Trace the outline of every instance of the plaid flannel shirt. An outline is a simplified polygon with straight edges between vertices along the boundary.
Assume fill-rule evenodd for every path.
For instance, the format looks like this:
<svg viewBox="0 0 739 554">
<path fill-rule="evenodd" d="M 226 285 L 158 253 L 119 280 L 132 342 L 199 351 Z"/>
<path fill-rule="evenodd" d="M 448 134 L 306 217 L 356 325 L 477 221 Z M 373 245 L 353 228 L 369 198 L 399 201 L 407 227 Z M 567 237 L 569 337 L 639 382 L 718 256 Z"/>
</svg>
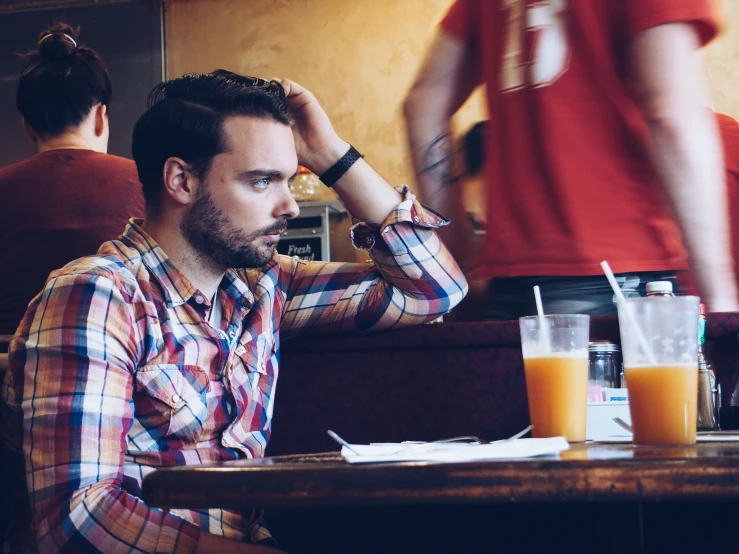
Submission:
<svg viewBox="0 0 739 554">
<path fill-rule="evenodd" d="M 103 244 L 96 256 L 79 259 L 51 275 L 43 291 L 33 300 L 11 344 L 10 368 L 3 387 L 6 407 L 17 421 L 15 443 L 25 456 L 26 483 L 32 507 L 39 550 L 50 552 L 65 548 L 83 552 L 194 552 L 201 530 L 239 540 L 258 542 L 269 533 L 242 513 L 219 510 L 165 510 L 148 507 L 140 498 L 141 478 L 159 466 L 196 464 L 263 455 L 270 433 L 278 373 L 280 340 L 307 329 L 333 331 L 373 331 L 428 322 L 448 311 L 464 297 L 467 285 L 463 275 L 432 229 L 448 222 L 419 204 L 409 189 L 403 188 L 404 199 L 380 227 L 359 223 L 351 229 L 354 246 L 368 250 L 374 264 L 309 262 L 277 255 L 262 269 L 227 270 L 217 292 L 222 308 L 221 328 L 212 328 L 207 321 L 211 303 L 173 264 L 151 237 L 133 219 L 120 239 Z"/>
</svg>

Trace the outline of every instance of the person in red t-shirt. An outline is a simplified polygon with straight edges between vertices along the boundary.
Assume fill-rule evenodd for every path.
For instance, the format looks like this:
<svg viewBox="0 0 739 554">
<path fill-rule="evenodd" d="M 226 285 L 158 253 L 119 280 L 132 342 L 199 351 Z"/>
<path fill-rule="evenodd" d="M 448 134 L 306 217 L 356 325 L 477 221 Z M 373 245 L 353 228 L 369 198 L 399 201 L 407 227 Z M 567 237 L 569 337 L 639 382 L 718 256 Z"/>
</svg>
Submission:
<svg viewBox="0 0 739 554">
<path fill-rule="evenodd" d="M 103 61 L 95 51 L 77 44 L 77 32 L 66 24 L 58 24 L 41 33 L 36 50 L 29 54 L 20 77 L 17 93 L 17 104 L 27 136 L 39 148 L 39 153 L 27 159 L 0 169 L 0 197 L 6 208 L 0 221 L 0 335 L 12 335 L 25 312 L 29 302 L 42 288 L 50 272 L 81 256 L 94 254 L 103 242 L 116 238 L 122 233 L 129 218 L 145 216 L 142 187 L 138 179 L 135 163 L 131 160 L 107 154 L 109 131 L 107 112 L 112 92 L 111 82 Z"/>
<path fill-rule="evenodd" d="M 705 302 L 714 312 L 739 310 L 729 243 L 723 164 L 716 123 L 707 110 L 700 65 L 693 53 L 717 34 L 717 13 L 711 0 L 496 0 L 456 0 L 449 9 L 404 104 L 410 146 L 420 190 L 430 207 L 443 211 L 452 196 L 450 118 L 478 84 L 486 83 L 489 125 L 487 140 L 487 235 L 477 266 L 478 275 L 489 280 L 487 316 L 496 319 L 509 319 L 534 313 L 533 284 L 541 285 L 547 311 L 563 313 L 615 314 L 612 295 L 598 263 L 606 258 L 622 282 L 645 284 L 648 280 L 674 278 L 688 268 L 689 259 Z M 464 241 L 455 236 L 453 226 L 446 235 L 456 259 L 469 270 Z"/>
</svg>

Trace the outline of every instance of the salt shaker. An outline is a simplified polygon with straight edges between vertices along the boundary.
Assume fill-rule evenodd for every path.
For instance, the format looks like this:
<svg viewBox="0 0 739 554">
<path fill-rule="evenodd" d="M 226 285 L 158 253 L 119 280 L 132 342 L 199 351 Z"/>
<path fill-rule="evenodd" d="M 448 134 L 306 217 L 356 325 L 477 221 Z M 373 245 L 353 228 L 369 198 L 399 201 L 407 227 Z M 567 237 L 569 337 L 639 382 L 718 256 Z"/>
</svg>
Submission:
<svg viewBox="0 0 739 554">
<path fill-rule="evenodd" d="M 600 386 L 606 388 L 617 388 L 621 385 L 620 380 L 621 362 L 620 349 L 616 344 L 603 340 L 594 340 L 589 342 L 589 371 L 588 386 Z"/>
</svg>

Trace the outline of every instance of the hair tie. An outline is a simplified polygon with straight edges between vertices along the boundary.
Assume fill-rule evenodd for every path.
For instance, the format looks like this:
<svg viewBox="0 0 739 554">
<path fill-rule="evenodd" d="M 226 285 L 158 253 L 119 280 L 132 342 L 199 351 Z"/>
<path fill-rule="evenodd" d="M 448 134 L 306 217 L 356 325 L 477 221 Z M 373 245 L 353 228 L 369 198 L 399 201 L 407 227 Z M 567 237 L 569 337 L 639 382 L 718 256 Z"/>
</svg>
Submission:
<svg viewBox="0 0 739 554">
<path fill-rule="evenodd" d="M 64 36 L 70 40 L 74 46 L 74 48 L 77 48 L 78 46 L 75 40 L 69 35 L 65 33 L 62 33 L 63 35 Z M 41 38 L 39 42 L 41 42 L 52 36 L 56 33 L 50 33 Z"/>
</svg>

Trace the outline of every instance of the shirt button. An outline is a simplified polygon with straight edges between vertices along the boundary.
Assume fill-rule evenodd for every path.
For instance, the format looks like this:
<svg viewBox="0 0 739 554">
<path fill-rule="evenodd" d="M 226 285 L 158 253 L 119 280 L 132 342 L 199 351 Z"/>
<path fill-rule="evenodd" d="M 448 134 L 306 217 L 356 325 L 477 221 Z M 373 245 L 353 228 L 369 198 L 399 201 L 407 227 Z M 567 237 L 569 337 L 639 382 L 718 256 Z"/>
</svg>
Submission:
<svg viewBox="0 0 739 554">
<path fill-rule="evenodd" d="M 237 355 L 241 355 L 245 352 L 245 348 L 241 345 L 239 345 L 235 351 Z"/>
<path fill-rule="evenodd" d="M 174 394 L 171 399 L 174 404 L 178 403 L 182 400 L 181 399 L 180 395 L 176 394 Z"/>
<path fill-rule="evenodd" d="M 196 295 L 194 299 L 197 304 L 202 304 L 204 303 L 204 299 L 202 296 Z"/>
<path fill-rule="evenodd" d="M 413 218 L 414 222 L 418 223 L 420 220 L 421 219 L 417 216 L 414 216 Z"/>
<path fill-rule="evenodd" d="M 236 336 L 236 332 L 234 331 L 229 331 L 228 335 L 232 338 L 235 338 Z"/>
<path fill-rule="evenodd" d="M 366 237 L 365 242 L 368 244 L 372 244 L 374 240 L 373 235 L 372 236 L 371 234 Z"/>
</svg>

